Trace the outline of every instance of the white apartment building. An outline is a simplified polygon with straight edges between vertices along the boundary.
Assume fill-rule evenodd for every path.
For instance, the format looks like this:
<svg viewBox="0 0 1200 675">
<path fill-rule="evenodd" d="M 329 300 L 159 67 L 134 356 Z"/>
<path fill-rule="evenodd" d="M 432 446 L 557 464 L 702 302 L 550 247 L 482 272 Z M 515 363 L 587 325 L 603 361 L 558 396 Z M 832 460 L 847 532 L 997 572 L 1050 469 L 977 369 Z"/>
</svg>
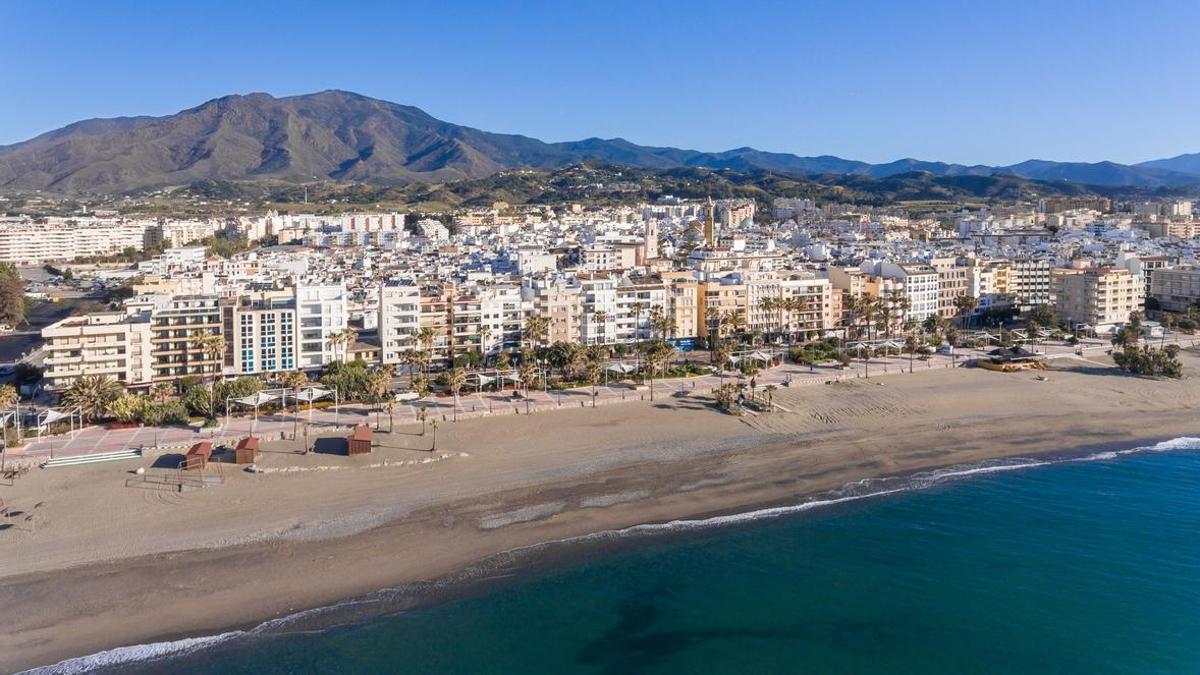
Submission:
<svg viewBox="0 0 1200 675">
<path fill-rule="evenodd" d="M 1041 305 L 1054 305 L 1054 300 L 1051 290 L 1052 263 L 1047 259 L 1027 258 L 1017 258 L 1009 261 L 1008 268 L 1008 281 L 1007 292 L 1013 296 L 1017 307 L 1021 312 Z"/>
<path fill-rule="evenodd" d="M 382 349 L 381 362 L 388 364 L 401 363 L 403 351 L 414 348 L 415 335 L 419 329 L 421 310 L 421 288 L 413 283 L 393 282 L 384 283 L 380 288 L 378 330 Z"/>
<path fill-rule="evenodd" d="M 633 266 L 633 260 L 625 262 L 622 249 L 608 245 L 598 245 L 583 248 L 580 252 L 580 269 L 585 271 L 596 272 L 613 271 Z"/>
<path fill-rule="evenodd" d="M 520 347 L 525 320 L 533 311 L 533 301 L 523 298 L 521 286 L 516 285 L 500 285 L 480 288 L 476 293 L 479 306 L 479 327 L 482 334 L 482 326 L 488 326 L 487 339 L 483 346 L 484 353 L 491 354 Z M 547 343 L 554 342 L 548 336 Z"/>
<path fill-rule="evenodd" d="M 179 247 L 214 236 L 225 228 L 224 222 L 215 218 L 205 220 L 171 220 L 149 223 L 145 229 L 145 247 L 161 246 L 166 248 Z"/>
<path fill-rule="evenodd" d="M 917 263 L 902 263 L 880 262 L 875 264 L 864 263 L 863 270 L 879 277 L 893 281 L 900 285 L 909 305 L 905 318 L 920 322 L 931 316 L 939 313 L 939 276 L 937 270 L 928 265 Z"/>
<path fill-rule="evenodd" d="M 344 347 L 335 347 L 329 344 L 330 337 L 347 327 L 349 314 L 347 305 L 348 297 L 344 284 L 339 283 L 297 283 L 294 289 L 294 300 L 300 327 L 300 338 L 297 367 L 302 370 L 318 369 L 335 360 L 342 360 L 346 352 Z"/>
<path fill-rule="evenodd" d="M 138 271 L 144 273 L 165 275 L 178 271 L 197 271 L 203 268 L 206 260 L 206 248 L 201 246 L 181 247 L 169 248 L 150 259 L 138 263 Z"/>
<path fill-rule="evenodd" d="M 0 262 L 16 264 L 40 264 L 56 261 L 69 261 L 81 257 L 104 256 L 122 252 L 127 248 L 143 251 L 145 223 L 112 220 L 84 219 L 77 220 L 52 218 L 43 223 L 21 219 L 0 221 Z"/>
<path fill-rule="evenodd" d="M 616 318 L 618 314 L 617 295 L 617 280 L 610 276 L 593 275 L 592 277 L 580 279 L 581 329 L 580 341 L 585 345 L 600 344 L 613 344 L 616 340 Z"/>
<path fill-rule="evenodd" d="M 650 321 L 653 309 L 656 307 L 663 312 L 667 311 L 669 305 L 667 288 L 660 282 L 636 283 L 623 277 L 616 287 L 616 314 L 614 318 L 614 342 L 627 343 L 651 339 L 653 330 Z"/>
</svg>

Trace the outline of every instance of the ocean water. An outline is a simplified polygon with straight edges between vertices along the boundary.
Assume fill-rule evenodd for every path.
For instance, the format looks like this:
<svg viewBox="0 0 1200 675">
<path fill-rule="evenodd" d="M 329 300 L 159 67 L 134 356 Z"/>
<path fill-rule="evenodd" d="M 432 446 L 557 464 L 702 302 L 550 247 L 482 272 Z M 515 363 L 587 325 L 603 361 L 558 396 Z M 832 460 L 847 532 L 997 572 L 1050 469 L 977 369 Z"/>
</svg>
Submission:
<svg viewBox="0 0 1200 675">
<path fill-rule="evenodd" d="M 314 632 L 282 624 L 195 641 L 131 648 L 59 664 L 59 672 L 99 668 L 148 672 L 245 673 L 787 673 L 1200 673 L 1200 450 L 1200 439 L 1181 439 L 1133 453 L 1106 452 L 1069 460 L 1008 462 L 851 486 L 805 507 L 615 533 L 556 548 L 584 553 L 441 603 Z"/>
</svg>

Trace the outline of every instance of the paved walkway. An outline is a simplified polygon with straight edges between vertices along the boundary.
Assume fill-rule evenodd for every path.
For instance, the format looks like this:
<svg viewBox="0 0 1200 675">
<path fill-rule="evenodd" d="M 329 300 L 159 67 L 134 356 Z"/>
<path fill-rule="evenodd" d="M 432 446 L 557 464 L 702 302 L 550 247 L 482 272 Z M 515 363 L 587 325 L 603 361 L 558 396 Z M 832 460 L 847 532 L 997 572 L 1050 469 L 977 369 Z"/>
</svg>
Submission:
<svg viewBox="0 0 1200 675">
<path fill-rule="evenodd" d="M 268 439 L 303 434 L 302 424 L 311 419 L 310 435 L 314 436 L 365 423 L 375 425 L 377 412 L 362 405 L 342 405 L 336 412 L 331 408 L 301 412 L 298 418 L 289 413 L 260 416 L 257 420 L 245 415 L 222 418 L 220 426 L 204 429 L 191 429 L 176 427 L 113 429 L 101 426 L 90 427 L 71 433 L 34 440 L 23 449 L 10 451 L 9 456 L 43 458 L 81 455 L 135 448 L 151 450 L 185 446 L 206 439 L 233 439 L 253 434 Z M 429 419 L 441 423 L 477 417 L 535 413 L 574 407 L 591 407 L 593 388 L 585 387 L 559 391 L 530 390 L 528 398 L 513 399 L 511 390 L 503 392 L 465 392 L 455 401 L 453 397 L 436 397 L 397 406 L 393 418 L 395 424 L 419 422 L 419 411 L 424 408 Z M 780 385 L 787 379 L 793 387 L 847 379 L 882 376 L 909 373 L 910 359 L 905 355 L 870 359 L 869 365 L 858 359 L 845 371 L 836 366 L 810 367 L 786 364 L 761 371 L 756 378 L 757 385 Z M 668 399 L 676 393 L 707 393 L 724 383 L 750 380 L 732 373 L 723 378 L 715 375 L 657 380 L 653 386 L 655 399 Z M 596 386 L 596 405 L 608 405 L 627 401 L 650 400 L 650 386 L 635 389 L 628 383 L 613 383 Z M 960 349 L 957 359 L 937 353 L 926 360 L 916 359 L 910 363 L 914 372 L 949 368 L 981 355 L 984 350 Z M 1077 349 L 1064 343 L 1035 347 L 1052 358 L 1070 356 Z M 1098 354 L 1111 347 L 1107 342 L 1096 340 L 1084 344 L 1085 353 Z M 381 425 L 388 425 L 388 413 L 382 412 L 377 415 Z M 1197 341 L 1189 337 L 1179 342 L 1187 346 L 1195 345 Z"/>
</svg>

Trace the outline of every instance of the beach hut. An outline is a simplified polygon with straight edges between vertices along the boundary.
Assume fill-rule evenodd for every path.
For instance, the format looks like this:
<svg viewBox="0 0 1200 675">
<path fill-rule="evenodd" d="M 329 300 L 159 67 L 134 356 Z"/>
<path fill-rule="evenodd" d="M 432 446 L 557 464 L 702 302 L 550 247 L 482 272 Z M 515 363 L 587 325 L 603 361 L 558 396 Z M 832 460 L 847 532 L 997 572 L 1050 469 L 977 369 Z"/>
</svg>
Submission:
<svg viewBox="0 0 1200 675">
<path fill-rule="evenodd" d="M 366 454 L 371 452 L 373 433 L 371 429 L 364 425 L 356 426 L 352 433 L 348 438 L 348 455 L 362 454 Z"/>
<path fill-rule="evenodd" d="M 193 445 L 187 452 L 185 456 L 186 467 L 204 469 L 212 453 L 212 444 L 208 442 L 200 442 Z"/>
<path fill-rule="evenodd" d="M 258 454 L 259 446 L 259 438 L 251 436 L 244 438 L 238 442 L 234 452 L 236 464 L 250 464 L 254 463 Z"/>
</svg>

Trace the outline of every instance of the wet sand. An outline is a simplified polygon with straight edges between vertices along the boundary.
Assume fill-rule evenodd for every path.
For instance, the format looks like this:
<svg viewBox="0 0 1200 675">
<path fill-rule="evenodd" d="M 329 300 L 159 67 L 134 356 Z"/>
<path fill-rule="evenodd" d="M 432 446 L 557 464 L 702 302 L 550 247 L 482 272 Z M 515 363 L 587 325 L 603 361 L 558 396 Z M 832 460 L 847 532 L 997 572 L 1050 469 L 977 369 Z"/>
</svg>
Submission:
<svg viewBox="0 0 1200 675">
<path fill-rule="evenodd" d="M 723 415 L 700 396 L 464 421 L 441 425 L 436 454 L 416 425 L 377 435 L 380 446 L 371 455 L 293 454 L 287 443 L 266 444 L 261 474 L 227 470 L 224 485 L 182 492 L 138 482 L 128 462 L 35 471 L 0 490 L 12 508 L 35 514 L 36 532 L 21 524 L 0 532 L 0 601 L 8 628 L 0 638 L 0 669 L 28 668 L 121 645 L 212 634 L 406 583 L 443 578 L 497 553 L 588 533 L 786 504 L 860 479 L 1096 446 L 1132 447 L 1163 438 L 1200 435 L 1195 413 L 1200 401 L 1195 356 L 1187 355 L 1184 381 L 1164 381 L 1124 376 L 1097 360 L 1060 363 L 1043 383 L 1030 373 L 1004 374 L 972 369 L 946 370 L 777 390 L 774 400 L 788 411 L 742 418 Z"/>
</svg>

